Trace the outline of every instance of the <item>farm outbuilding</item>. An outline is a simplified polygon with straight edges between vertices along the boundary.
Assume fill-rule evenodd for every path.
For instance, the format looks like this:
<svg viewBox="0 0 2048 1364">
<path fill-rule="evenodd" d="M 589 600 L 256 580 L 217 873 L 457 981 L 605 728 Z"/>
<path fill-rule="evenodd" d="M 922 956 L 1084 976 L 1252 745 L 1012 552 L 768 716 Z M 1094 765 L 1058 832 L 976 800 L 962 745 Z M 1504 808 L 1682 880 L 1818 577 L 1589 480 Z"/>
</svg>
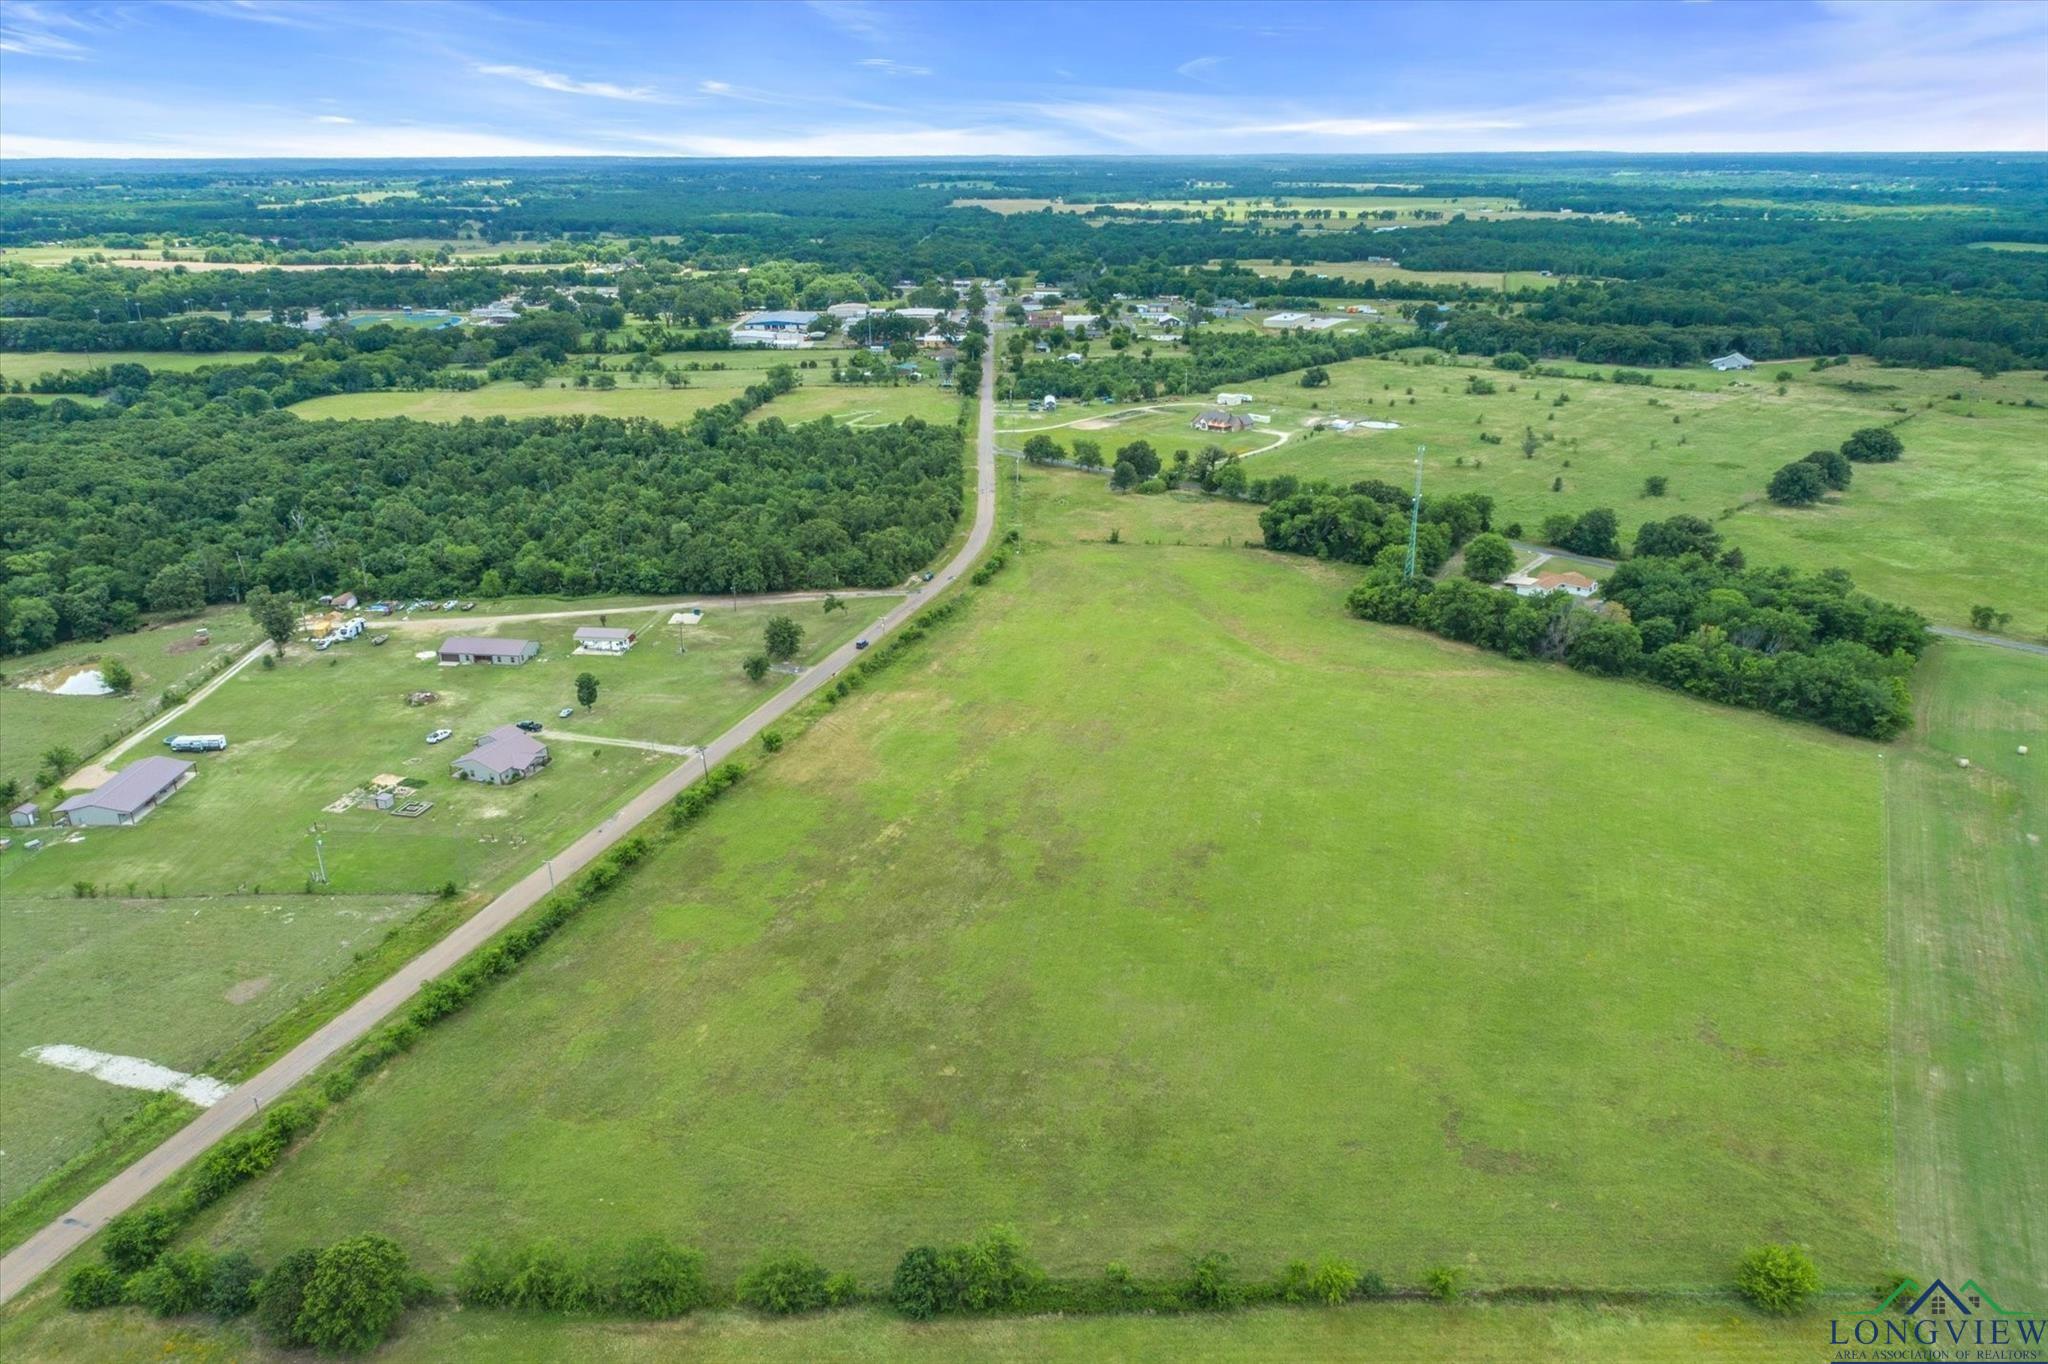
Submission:
<svg viewBox="0 0 2048 1364">
<path fill-rule="evenodd" d="M 573 633 L 578 650 L 582 652 L 620 654 L 627 652 L 637 641 L 636 632 L 620 628 L 595 627 L 578 627 Z"/>
<path fill-rule="evenodd" d="M 452 637 L 441 645 L 438 652 L 439 661 L 444 664 L 460 664 L 483 663 L 509 665 L 521 664 L 537 656 L 541 648 L 537 641 L 516 638 Z"/>
<path fill-rule="evenodd" d="M 193 763 L 154 755 L 131 764 L 95 790 L 68 799 L 53 811 L 53 822 L 60 826 L 87 827 L 135 824 L 191 779 L 196 771 Z"/>
<path fill-rule="evenodd" d="M 10 826 L 15 827 L 33 827 L 37 822 L 41 808 L 34 802 L 24 802 L 10 811 Z"/>
<path fill-rule="evenodd" d="M 453 773 L 458 778 L 490 784 L 510 784 L 532 775 L 548 764 L 550 757 L 547 747 L 513 725 L 503 725 L 485 734 L 471 751 L 451 764 Z"/>
<path fill-rule="evenodd" d="M 1708 362 L 1714 370 L 1724 372 L 1754 369 L 1756 362 L 1739 352 L 1733 352 L 1713 359 Z"/>
</svg>

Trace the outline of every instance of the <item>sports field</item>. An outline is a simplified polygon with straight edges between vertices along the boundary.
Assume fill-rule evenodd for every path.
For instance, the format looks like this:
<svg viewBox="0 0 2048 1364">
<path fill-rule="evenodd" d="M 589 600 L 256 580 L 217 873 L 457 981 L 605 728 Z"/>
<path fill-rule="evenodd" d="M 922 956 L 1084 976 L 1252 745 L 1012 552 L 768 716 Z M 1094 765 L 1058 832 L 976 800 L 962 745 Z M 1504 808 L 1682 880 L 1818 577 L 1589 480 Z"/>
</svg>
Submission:
<svg viewBox="0 0 2048 1364">
<path fill-rule="evenodd" d="M 1233 386 L 1260 399 L 1241 410 L 1270 417 L 1270 423 L 1226 436 L 1195 431 L 1189 424 L 1208 394 L 1146 412 L 1124 407 L 1065 407 L 1048 420 L 1010 409 L 1003 424 L 1009 444 L 1041 429 L 1065 445 L 1077 437 L 1096 439 L 1111 459 L 1116 447 L 1142 436 L 1164 455 L 1214 445 L 1246 455 L 1251 478 L 1284 473 L 1345 483 L 1369 477 L 1408 486 L 1418 445 L 1427 445 L 1426 492 L 1486 492 L 1496 499 L 1495 520 L 1533 537 L 1547 515 L 1605 505 L 1617 511 L 1625 543 L 1641 522 L 1687 512 L 1712 521 L 1755 562 L 1846 568 L 1866 591 L 1912 605 L 1940 623 L 1967 624 L 1969 607 L 1983 602 L 2009 612 L 2016 635 L 2048 636 L 2048 558 L 2034 551 L 2048 533 L 2048 406 L 2041 406 L 2042 375 L 2019 371 L 1988 380 L 1971 371 L 1883 369 L 1861 362 L 1817 372 L 1803 364 L 1762 366 L 1746 375 L 1657 370 L 1654 388 L 1597 381 L 1610 370 L 1573 365 L 1567 378 L 1514 375 L 1469 361 L 1459 366 L 1410 364 L 1398 357 L 1329 365 L 1330 385 L 1304 390 L 1296 373 Z M 1817 448 L 1835 448 L 1855 428 L 1896 423 L 1907 453 L 1897 464 L 1857 466 L 1852 489 L 1810 508 L 1786 509 L 1767 502 L 1763 491 L 1774 469 Z M 1399 430 L 1314 430 L 1313 424 L 1335 418 L 1399 423 Z M 1654 474 L 1669 480 L 1664 497 L 1644 496 L 1644 480 Z M 1490 396 L 1467 391 L 1474 377 L 1494 385 Z M 1780 370 L 1793 375 L 1777 393 Z"/>
<path fill-rule="evenodd" d="M 222 1076 L 225 1055 L 320 986 L 355 954 L 397 927 L 423 903 L 418 897 L 284 895 L 153 900 L 78 899 L 8 894 L 0 910 L 0 1152 L 0 1206 L 9 1202 L 153 1099 L 152 1094 L 39 1062 L 25 1053 L 36 1047 L 66 1045 L 147 1060 L 180 1072 Z M 182 1099 L 155 1101 L 194 1112 Z"/>
<path fill-rule="evenodd" d="M 614 612 L 608 622 L 643 631 L 640 645 L 622 658 L 573 656 L 573 629 L 597 617 L 482 626 L 454 617 L 391 631 L 390 644 L 372 648 L 365 637 L 320 654 L 301 643 L 274 669 L 247 668 L 177 722 L 186 732 L 226 734 L 228 751 L 196 755 L 198 777 L 136 827 L 89 830 L 78 843 L 54 840 L 38 853 L 0 861 L 0 889 L 11 895 L 67 893 L 75 882 L 179 895 L 302 889 L 316 866 L 313 826 L 318 824 L 330 889 L 338 893 L 428 892 L 450 882 L 467 891 L 522 873 L 683 757 L 672 751 L 577 741 L 578 737 L 646 742 L 674 749 L 704 742 L 756 705 L 780 679 L 751 684 L 739 670 L 769 616 L 787 611 L 807 629 L 802 659 L 818 658 L 866 622 L 856 609 L 825 615 L 816 603 L 733 611 L 712 600 L 701 624 L 670 626 L 665 612 Z M 533 778 L 504 788 L 456 780 L 448 767 L 487 729 L 524 719 L 542 720 L 553 763 Z M 521 666 L 446 667 L 413 656 L 449 635 L 480 633 L 534 639 L 542 655 Z M 434 808 L 416 819 L 396 818 L 365 803 L 336 812 L 326 808 L 386 774 L 414 783 Z M 555 712 L 575 703 L 574 678 L 588 670 L 602 682 L 597 706 L 563 721 Z M 445 744 L 427 745 L 427 733 L 444 726 L 455 733 Z M 407 705 L 413 691 L 435 692 L 431 705 Z M 161 749 L 147 743 L 130 758 Z"/>
<path fill-rule="evenodd" d="M 61 745 L 83 760 L 134 728 L 156 707 L 166 689 L 188 690 L 255 642 L 256 630 L 246 610 L 220 607 L 200 616 L 98 641 L 72 641 L 37 653 L 0 660 L 6 685 L 0 685 L 0 779 L 15 778 L 27 785 L 47 751 Z M 118 659 L 127 666 L 135 679 L 129 695 L 60 695 L 28 685 L 57 686 L 64 671 L 80 665 Z M 194 631 L 203 626 L 209 631 L 209 642 L 200 644 Z"/>
<path fill-rule="evenodd" d="M 1092 1273 L 1113 1257 L 1158 1273 L 1211 1246 L 1261 1275 L 1294 1255 L 1341 1251 L 1403 1283 L 1437 1260 L 1466 1264 L 1475 1282 L 1722 1287 L 1731 1256 L 1761 1237 L 1801 1238 L 1841 1280 L 1858 1284 L 1883 1268 L 1889 1232 L 1880 751 L 1806 728 L 1484 655 L 1344 616 L 1345 572 L 1235 547 L 1247 509 L 1180 498 L 1117 501 L 1083 475 L 1032 472 L 1023 484 L 1028 551 L 925 651 L 827 717 L 506 984 L 448 1023 L 351 1101 L 279 1173 L 219 1207 L 201 1234 L 269 1255 L 346 1232 L 392 1230 L 437 1274 L 481 1236 L 554 1236 L 575 1245 L 657 1228 L 705 1249 L 723 1275 L 768 1245 L 797 1245 L 877 1281 L 907 1245 L 1010 1219 L 1056 1273 Z M 1094 537 L 1104 508 L 1122 521 L 1118 546 Z"/>
</svg>

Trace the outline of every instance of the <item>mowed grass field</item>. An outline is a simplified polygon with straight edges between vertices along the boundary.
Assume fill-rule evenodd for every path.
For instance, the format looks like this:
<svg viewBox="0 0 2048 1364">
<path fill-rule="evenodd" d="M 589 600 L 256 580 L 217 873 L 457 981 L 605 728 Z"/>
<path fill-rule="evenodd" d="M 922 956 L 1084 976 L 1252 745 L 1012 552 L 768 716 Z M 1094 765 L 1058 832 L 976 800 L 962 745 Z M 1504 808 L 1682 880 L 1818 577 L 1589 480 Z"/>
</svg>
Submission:
<svg viewBox="0 0 2048 1364">
<path fill-rule="evenodd" d="M 337 1112 L 277 1173 L 211 1213 L 199 1235 L 265 1255 L 367 1229 L 393 1232 L 440 1275 L 481 1237 L 549 1236 L 589 1245 L 656 1228 L 705 1249 L 724 1276 L 767 1247 L 798 1246 L 879 1283 L 906 1246 L 1012 1220 L 1056 1273 L 1093 1273 L 1112 1258 L 1156 1274 L 1214 1247 L 1258 1275 L 1297 1255 L 1338 1251 L 1405 1283 L 1434 1261 L 1466 1265 L 1474 1282 L 1723 1287 L 1732 1257 L 1759 1238 L 1809 1242 L 1834 1281 L 1859 1285 L 1883 1269 L 1890 1230 L 1880 754 L 1874 747 L 1653 691 L 1505 661 L 1343 615 L 1344 572 L 1234 547 L 1246 509 L 1179 498 L 1116 502 L 1082 475 L 1032 473 L 1022 489 L 1028 548 L 956 627 L 820 722 L 510 980 L 445 1025 Z M 1114 547 L 1093 535 L 1103 506 L 1132 520 Z"/>
<path fill-rule="evenodd" d="M 194 352 L 168 351 L 93 351 L 89 352 L 43 351 L 24 352 L 0 351 L 0 381 L 28 383 L 46 374 L 65 370 L 82 371 L 124 363 L 141 365 L 154 371 L 188 372 L 209 366 L 247 364 L 266 358 L 293 359 L 293 354 L 247 351 Z"/>
<path fill-rule="evenodd" d="M 682 758 L 674 753 L 573 741 L 576 734 L 680 746 L 703 743 L 758 704 L 784 679 L 775 675 L 757 688 L 739 670 L 771 614 L 792 613 L 807 630 L 803 660 L 821 656 L 865 626 L 859 603 L 827 617 L 816 602 L 730 610 L 707 598 L 709 612 L 698 626 L 668 626 L 667 612 L 613 611 L 609 623 L 643 630 L 641 645 L 621 658 L 574 656 L 572 630 L 598 617 L 489 625 L 457 616 L 393 630 L 389 645 L 372 648 L 365 637 L 320 654 L 299 643 L 275 669 L 248 668 L 176 722 L 183 732 L 227 734 L 229 750 L 197 755 L 198 777 L 136 827 L 86 830 L 82 842 L 53 841 L 38 853 L 0 860 L 0 889 L 11 895 L 67 894 L 81 880 L 110 891 L 185 895 L 303 888 L 316 864 L 312 825 L 320 824 L 331 889 L 337 893 L 430 892 L 451 881 L 461 889 L 485 888 L 524 872 Z M 457 781 L 449 769 L 482 732 L 528 717 L 543 721 L 553 763 L 537 776 L 505 788 Z M 480 633 L 536 639 L 543 654 L 522 666 L 445 667 L 413 657 L 448 635 Z M 415 820 L 363 806 L 332 814 L 323 808 L 384 773 L 419 781 L 435 808 Z M 556 710 L 575 703 L 574 678 L 585 670 L 601 679 L 596 708 L 561 721 Z M 415 708 L 405 700 L 415 690 L 434 691 L 441 699 Z M 442 726 L 456 731 L 449 741 L 429 747 L 426 733 Z M 164 750 L 146 742 L 127 760 Z"/>
<path fill-rule="evenodd" d="M 567 1321 L 523 1314 L 437 1310 L 410 1314 L 376 1357 L 391 1364 L 469 1360 L 540 1364 L 563 1360 L 743 1362 L 747 1364 L 809 1364 L 822 1359 L 868 1364 L 936 1364 L 964 1359 L 1062 1364 L 1175 1364 L 1196 1359 L 1209 1364 L 1308 1364 L 1334 1360 L 1459 1361 L 1464 1364 L 1582 1364 L 1621 1359 L 1634 1364 L 1811 1364 L 1827 1338 L 1825 1318 L 1768 1319 L 1723 1307 L 1676 1305 L 1644 1309 L 1563 1305 L 1431 1305 L 1378 1302 L 1330 1310 L 1269 1309 L 1214 1315 L 945 1320 L 914 1324 L 871 1309 L 775 1321 L 724 1311 L 669 1323 Z M 46 1299 L 0 1320 L 0 1350 L 17 1359 L 286 1360 L 302 1357 L 265 1348 L 244 1322 L 204 1329 L 152 1320 L 135 1308 L 71 1315 Z"/>
<path fill-rule="evenodd" d="M 1330 365 L 1330 386 L 1303 390 L 1295 373 L 1233 386 L 1259 399 L 1243 410 L 1270 416 L 1271 423 L 1228 436 L 1194 431 L 1188 423 L 1210 395 L 1126 417 L 1129 408 L 1070 407 L 1049 423 L 1015 411 L 1003 424 L 1010 444 L 1041 428 L 1067 446 L 1076 437 L 1097 439 L 1110 459 L 1118 446 L 1142 436 L 1165 456 L 1214 444 L 1253 457 L 1245 468 L 1253 478 L 1285 473 L 1343 484 L 1370 477 L 1408 487 L 1418 445 L 1427 445 L 1426 493 L 1483 492 L 1496 498 L 1495 522 L 1534 537 L 1546 515 L 1607 505 L 1617 512 L 1625 544 L 1643 521 L 1686 512 L 1710 520 L 1755 563 L 1846 568 L 1866 591 L 1916 607 L 1941 624 L 1967 624 L 1969 607 L 1982 602 L 2012 613 L 2011 634 L 2048 637 L 2048 559 L 2034 550 L 2048 535 L 2048 386 L 2039 372 L 2014 372 L 1989 381 L 1970 371 L 1883 369 L 1860 362 L 1818 373 L 1798 364 L 1780 397 L 1771 364 L 1740 377 L 1706 371 L 1657 371 L 1654 389 L 1574 377 L 1533 377 L 1473 366 L 1420 365 L 1393 357 Z M 1816 448 L 1835 448 L 1856 428 L 1898 422 L 1906 458 L 1892 465 L 1858 465 L 1851 490 L 1804 509 L 1778 508 L 1763 496 L 1772 471 Z M 1400 430 L 1312 431 L 1307 424 L 1330 417 L 1399 422 Z M 1466 391 L 1470 377 L 1487 378 L 1498 391 L 1485 397 Z M 1665 497 L 1643 495 L 1650 474 L 1669 479 Z M 1525 430 L 1540 442 L 1531 459 L 1521 451 Z M 1609 372 L 1574 365 L 1575 377 Z"/>
<path fill-rule="evenodd" d="M 1261 260 L 1246 260 L 1239 263 L 1263 276 L 1286 279 L 1299 269 L 1312 276 L 1320 275 L 1350 281 L 1370 281 L 1380 286 L 1405 284 L 1428 285 L 1464 285 L 1492 289 L 1516 290 L 1553 288 L 1561 281 L 1558 277 L 1535 271 L 1512 271 L 1506 272 L 1410 270 L 1397 265 L 1374 264 L 1360 261 L 1328 262 Z"/>
<path fill-rule="evenodd" d="M 224 1054 L 310 994 L 359 950 L 398 926 L 423 903 L 417 897 L 284 895 L 153 900 L 34 898 L 9 894 L 0 908 L 0 1150 L 0 1204 L 8 1203 L 154 1098 L 151 1094 L 37 1062 L 23 1052 L 44 1045 L 67 1044 L 149 1060 L 189 1073 L 213 1073 Z M 174 1097 L 154 1100 L 195 1110 Z"/>
<path fill-rule="evenodd" d="M 1920 718 L 1914 742 L 1890 754 L 1886 763 L 1898 1138 L 1900 1238 L 1906 1264 L 1961 1264 L 2025 1302 L 2048 1301 L 2048 1018 L 2048 762 L 2048 658 L 1946 641 L 1921 666 L 1914 680 Z"/>
<path fill-rule="evenodd" d="M 0 687 L 0 778 L 18 778 L 26 789 L 46 751 L 62 745 L 84 759 L 141 724 L 166 689 L 188 690 L 255 642 L 256 630 L 246 610 L 221 608 L 192 619 L 179 620 L 101 641 L 72 641 L 37 653 L 0 660 L 5 685 Z M 134 675 L 134 687 L 128 695 L 66 696 L 35 690 L 26 684 L 84 663 L 117 659 Z M 209 632 L 209 643 L 199 644 L 194 631 L 203 625 Z"/>
</svg>

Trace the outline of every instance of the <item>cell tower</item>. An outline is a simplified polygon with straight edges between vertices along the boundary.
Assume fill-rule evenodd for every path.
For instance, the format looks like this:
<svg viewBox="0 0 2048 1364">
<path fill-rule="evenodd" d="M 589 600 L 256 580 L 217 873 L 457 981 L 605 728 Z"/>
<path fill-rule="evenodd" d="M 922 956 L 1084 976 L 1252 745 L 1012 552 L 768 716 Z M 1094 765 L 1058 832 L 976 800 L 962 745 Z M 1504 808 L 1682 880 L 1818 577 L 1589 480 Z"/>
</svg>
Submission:
<svg viewBox="0 0 2048 1364">
<path fill-rule="evenodd" d="M 1423 459 L 1427 447 L 1419 444 L 1416 455 L 1414 491 L 1411 504 L 1411 518 L 1404 572 L 1404 577 L 1412 579 L 1416 574 L 1419 513 L 1422 485 Z"/>
</svg>

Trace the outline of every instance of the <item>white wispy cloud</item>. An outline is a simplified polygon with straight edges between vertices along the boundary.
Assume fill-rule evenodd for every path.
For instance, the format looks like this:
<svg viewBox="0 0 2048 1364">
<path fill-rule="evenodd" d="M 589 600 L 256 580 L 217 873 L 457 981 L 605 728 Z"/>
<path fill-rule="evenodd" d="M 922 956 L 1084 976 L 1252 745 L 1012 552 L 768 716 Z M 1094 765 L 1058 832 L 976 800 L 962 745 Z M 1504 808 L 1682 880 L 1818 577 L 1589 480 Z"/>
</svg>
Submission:
<svg viewBox="0 0 2048 1364">
<path fill-rule="evenodd" d="M 321 124 L 338 125 L 354 125 L 357 121 L 350 117 L 338 115 L 325 114 L 315 116 L 314 121 Z"/>
<path fill-rule="evenodd" d="M 852 36 L 872 41 L 881 41 L 893 33 L 893 19 L 882 6 L 862 0 L 806 0 L 807 7 L 833 27 Z"/>
<path fill-rule="evenodd" d="M 900 62 L 886 57 L 872 57 L 859 60 L 857 65 L 892 76 L 913 77 L 928 77 L 934 74 L 931 67 Z"/>
<path fill-rule="evenodd" d="M 556 72 L 526 66 L 503 64 L 479 64 L 474 68 L 478 74 L 515 80 L 551 92 L 631 102 L 650 103 L 662 102 L 662 96 L 651 87 L 642 86 L 628 87 L 605 81 L 582 80 Z"/>
<path fill-rule="evenodd" d="M 84 60 L 88 54 L 88 46 L 70 35 L 85 36 L 91 27 L 62 8 L 21 0 L 0 8 L 0 51 L 20 56 L 53 58 L 61 60 Z"/>
<path fill-rule="evenodd" d="M 1222 63 L 1222 57 L 1212 55 L 1205 55 L 1196 57 L 1182 63 L 1175 68 L 1175 73 L 1183 77 L 1193 79 L 1202 76 Z"/>
</svg>

